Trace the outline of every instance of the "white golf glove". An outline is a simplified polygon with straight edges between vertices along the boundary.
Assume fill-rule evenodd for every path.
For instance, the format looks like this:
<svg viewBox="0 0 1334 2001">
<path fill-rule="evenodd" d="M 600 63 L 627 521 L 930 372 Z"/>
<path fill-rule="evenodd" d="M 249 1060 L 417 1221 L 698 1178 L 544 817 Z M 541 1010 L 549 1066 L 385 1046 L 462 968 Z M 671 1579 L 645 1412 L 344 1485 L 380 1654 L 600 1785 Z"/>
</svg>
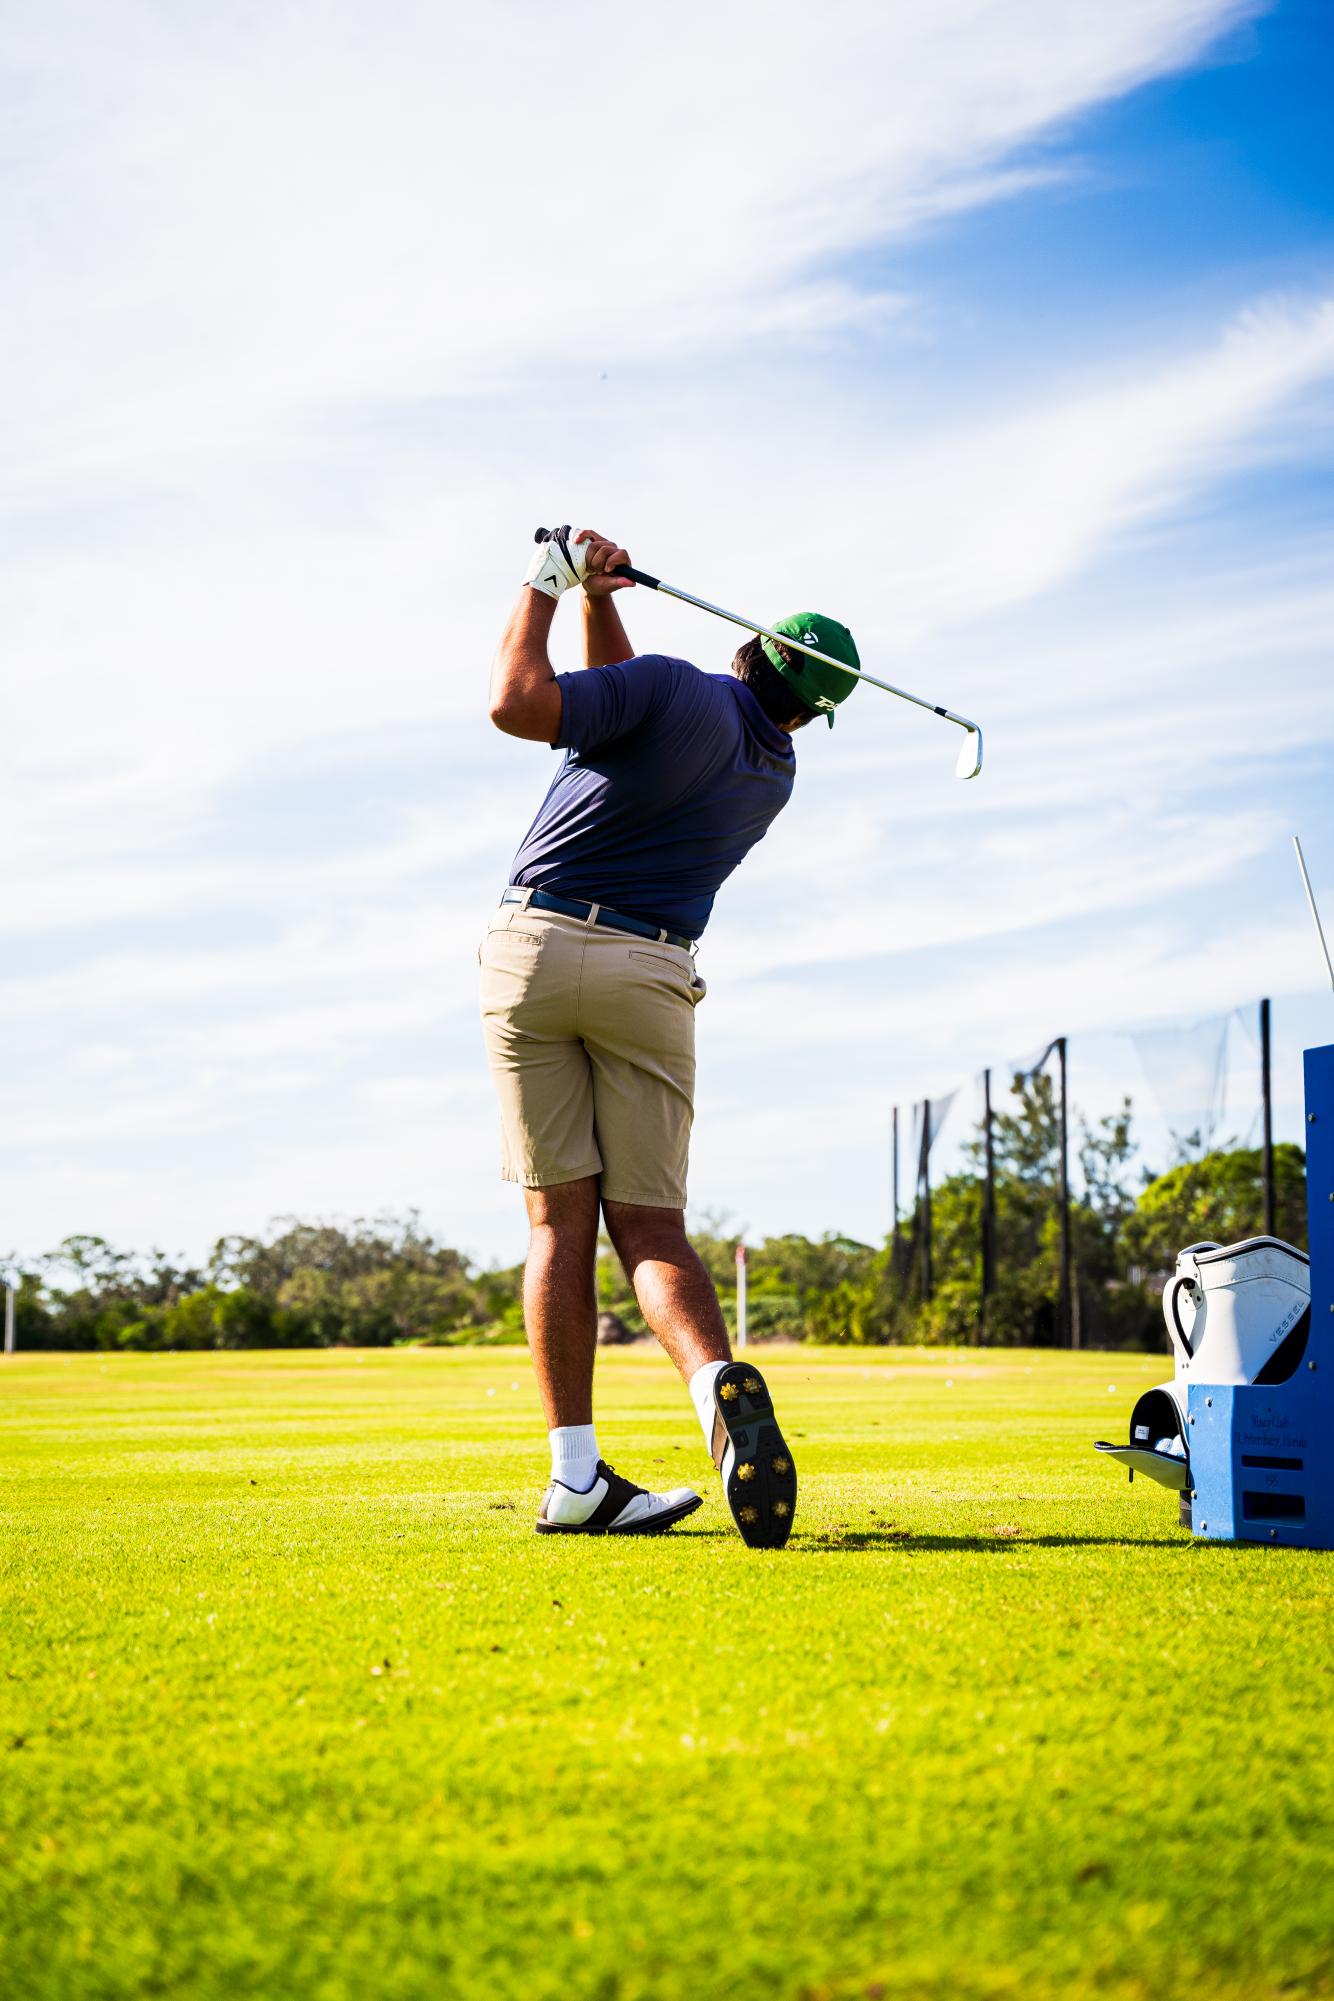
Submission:
<svg viewBox="0 0 1334 2001">
<path fill-rule="evenodd" d="M 551 531 L 544 531 L 524 581 L 532 587 L 556 599 L 568 588 L 581 586 L 587 573 L 588 542 L 577 546 L 571 540 L 573 529 L 568 524 Z"/>
</svg>

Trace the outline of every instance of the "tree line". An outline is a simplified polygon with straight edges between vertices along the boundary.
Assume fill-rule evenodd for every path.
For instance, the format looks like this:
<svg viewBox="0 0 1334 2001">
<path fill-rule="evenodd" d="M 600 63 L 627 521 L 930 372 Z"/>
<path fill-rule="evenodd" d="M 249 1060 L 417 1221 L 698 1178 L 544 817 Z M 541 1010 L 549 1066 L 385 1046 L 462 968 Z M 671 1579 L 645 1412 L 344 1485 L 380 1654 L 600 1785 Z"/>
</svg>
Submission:
<svg viewBox="0 0 1334 2001">
<path fill-rule="evenodd" d="M 17 1278 L 16 1341 L 22 1349 L 183 1350 L 522 1342 L 521 1266 L 484 1270 L 436 1237 L 414 1215 L 339 1223 L 279 1219 L 263 1237 L 224 1236 L 198 1267 L 164 1254 L 124 1252 L 97 1236 L 72 1236 L 43 1258 L 8 1261 Z M 749 1250 L 749 1326 L 752 1336 L 820 1342 L 1049 1345 L 1056 1337 L 1059 1290 L 1059 1227 L 1055 1196 L 1058 1114 L 1050 1079 L 1016 1080 L 1011 1109 L 996 1112 L 993 1126 L 996 1281 L 989 1298 L 982 1297 L 982 1139 L 970 1141 L 959 1169 L 931 1190 L 932 1284 L 926 1288 L 918 1207 L 878 1247 L 835 1233 L 772 1237 Z M 1081 1191 L 1071 1209 L 1075 1320 L 1082 1346 L 1156 1349 L 1162 1346 L 1161 1284 L 1181 1247 L 1208 1237 L 1231 1243 L 1263 1229 L 1262 1159 L 1254 1148 L 1191 1149 L 1157 1176 L 1137 1169 L 1129 1099 L 1118 1114 L 1077 1128 Z M 1277 1234 L 1302 1247 L 1306 1241 L 1304 1156 L 1295 1145 L 1275 1147 Z M 732 1318 L 737 1232 L 714 1216 L 691 1237 Z M 605 1241 L 598 1259 L 598 1304 L 631 1334 L 646 1331 L 628 1280 Z"/>
</svg>

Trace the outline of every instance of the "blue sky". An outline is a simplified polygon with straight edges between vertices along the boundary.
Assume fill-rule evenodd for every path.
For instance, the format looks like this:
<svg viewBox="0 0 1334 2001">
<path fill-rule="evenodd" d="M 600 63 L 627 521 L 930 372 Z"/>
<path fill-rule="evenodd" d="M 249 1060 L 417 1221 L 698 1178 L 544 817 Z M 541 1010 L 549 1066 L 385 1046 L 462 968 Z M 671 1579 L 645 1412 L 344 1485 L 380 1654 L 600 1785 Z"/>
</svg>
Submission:
<svg viewBox="0 0 1334 2001">
<path fill-rule="evenodd" d="M 760 616 L 819 603 L 852 625 L 868 665 L 984 720 L 990 764 L 977 786 L 955 785 L 949 732 L 866 691 L 828 740 L 802 744 L 795 803 L 722 896 L 707 938 L 693 1206 L 769 1230 L 884 1230 L 888 1110 L 1069 1033 L 1077 1099 L 1094 1116 L 1132 1089 L 1150 1148 L 1163 1144 L 1130 1043 L 1106 1032 L 1310 992 L 1319 971 L 1286 840 L 1295 824 L 1332 906 L 1334 243 L 1333 34 L 1317 6 L 1239 7 L 1220 0 L 935 0 L 931 6 L 777 6 L 764 38 L 739 4 L 646 10 L 601 39 L 527 3 L 489 9 L 485 25 L 409 0 L 364 17 L 284 6 L 190 18 L 55 2 L 8 37 L 0 227 L 6 456 L 0 479 L 0 634 L 7 671 L 0 1242 L 31 1256 L 75 1229 L 192 1251 L 281 1213 L 348 1215 L 409 1206 L 483 1260 L 521 1254 L 519 1201 L 496 1177 L 494 1116 L 474 1019 L 476 939 L 550 770 L 547 752 L 497 737 L 482 713 L 488 660 L 540 518 L 575 518 L 619 535 L 647 568 Z M 679 606 L 626 595 L 634 640 L 723 666 L 727 636 Z M 1295 1133 L 1299 1041 L 1334 1030 L 1334 1002 L 1277 1001 L 1282 1116 Z M 1249 1128 L 1254 1058 L 1238 1038 L 1229 1130 Z"/>
</svg>

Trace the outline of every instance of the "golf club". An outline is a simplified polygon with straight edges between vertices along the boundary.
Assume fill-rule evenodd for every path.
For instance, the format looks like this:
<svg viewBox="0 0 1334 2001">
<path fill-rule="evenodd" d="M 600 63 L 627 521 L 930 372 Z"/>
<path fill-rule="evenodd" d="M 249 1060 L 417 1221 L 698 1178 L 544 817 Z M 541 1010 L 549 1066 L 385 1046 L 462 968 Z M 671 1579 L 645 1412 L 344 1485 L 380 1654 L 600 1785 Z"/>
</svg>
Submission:
<svg viewBox="0 0 1334 2001">
<path fill-rule="evenodd" d="M 611 574 L 663 593 L 775 642 L 782 647 L 805 654 L 916 706 L 951 722 L 966 733 L 956 762 L 955 775 L 962 780 L 971 780 L 980 774 L 983 757 L 982 731 L 977 724 L 947 709 L 845 663 L 788 636 L 778 634 L 751 619 L 736 614 L 693 595 L 650 574 L 627 565 L 619 565 Z M 538 528 L 533 539 L 539 543 L 550 540 L 556 532 Z"/>
<path fill-rule="evenodd" d="M 1299 867 L 1308 903 L 1332 986 L 1334 986 L 1334 968 L 1316 902 L 1299 837 L 1294 833 L 1292 837 Z"/>
</svg>

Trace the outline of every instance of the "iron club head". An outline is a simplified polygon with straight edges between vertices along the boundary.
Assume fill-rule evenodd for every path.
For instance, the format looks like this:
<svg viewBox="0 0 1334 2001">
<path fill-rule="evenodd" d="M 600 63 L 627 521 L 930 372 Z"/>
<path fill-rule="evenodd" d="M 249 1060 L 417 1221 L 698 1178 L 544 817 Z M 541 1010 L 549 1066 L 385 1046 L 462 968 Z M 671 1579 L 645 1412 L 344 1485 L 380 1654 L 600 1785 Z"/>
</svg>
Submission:
<svg viewBox="0 0 1334 2001">
<path fill-rule="evenodd" d="M 982 734 L 977 725 L 968 727 L 956 763 L 956 777 L 962 780 L 969 780 L 978 776 L 982 768 L 983 756 Z"/>
</svg>

